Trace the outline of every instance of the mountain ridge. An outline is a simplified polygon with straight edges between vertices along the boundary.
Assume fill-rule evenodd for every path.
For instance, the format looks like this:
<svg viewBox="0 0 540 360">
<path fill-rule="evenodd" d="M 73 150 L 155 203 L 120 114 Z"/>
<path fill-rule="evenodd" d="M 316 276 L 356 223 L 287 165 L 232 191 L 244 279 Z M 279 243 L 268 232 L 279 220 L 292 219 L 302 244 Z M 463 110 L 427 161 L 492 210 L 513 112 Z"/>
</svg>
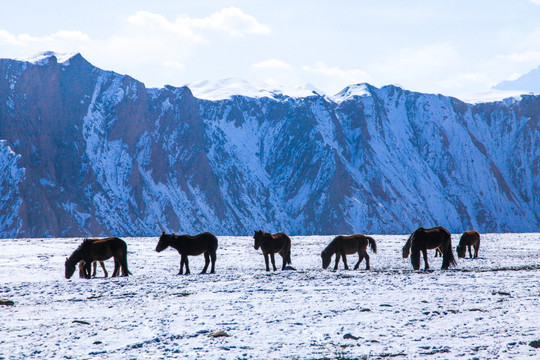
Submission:
<svg viewBox="0 0 540 360">
<path fill-rule="evenodd" d="M 368 84 L 351 85 L 332 97 L 317 94 L 297 98 L 275 93 L 270 97 L 233 96 L 214 101 L 196 98 L 188 87 L 145 88 L 144 84 L 130 77 L 94 67 L 78 53 L 68 59 L 32 62 L 0 60 L 0 169 L 0 198 L 13 199 L 0 205 L 0 237 L 69 236 L 153 236 L 163 230 L 181 232 L 211 231 L 223 235 L 249 235 L 258 228 L 300 235 L 350 233 L 409 233 L 419 226 L 443 225 L 455 233 L 474 228 L 484 232 L 536 232 L 540 224 L 540 164 L 538 125 L 540 98 L 531 95 L 500 102 L 468 104 L 451 97 L 413 92 L 389 85 L 379 89 Z"/>
</svg>

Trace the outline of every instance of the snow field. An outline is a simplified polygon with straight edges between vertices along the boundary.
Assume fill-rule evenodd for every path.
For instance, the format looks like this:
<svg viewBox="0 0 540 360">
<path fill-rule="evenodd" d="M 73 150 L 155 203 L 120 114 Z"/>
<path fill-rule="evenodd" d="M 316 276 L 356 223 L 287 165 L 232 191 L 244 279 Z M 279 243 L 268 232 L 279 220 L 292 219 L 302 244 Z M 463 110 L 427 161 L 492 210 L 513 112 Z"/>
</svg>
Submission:
<svg viewBox="0 0 540 360">
<path fill-rule="evenodd" d="M 216 274 L 199 275 L 204 263 L 203 257 L 189 257 L 192 275 L 177 276 L 180 258 L 175 250 L 168 249 L 159 254 L 154 251 L 158 238 L 127 238 L 129 268 L 133 275 L 125 278 L 64 279 L 64 261 L 83 239 L 1 239 L 0 272 L 0 297 L 15 301 L 14 307 L 0 307 L 0 359 L 45 358 L 66 358 L 127 359 L 147 357 L 155 358 L 222 359 L 265 359 L 380 358 L 479 359 L 539 358 L 540 351 L 527 345 L 540 337 L 540 234 L 482 234 L 479 259 L 458 259 L 457 269 L 440 271 L 441 260 L 430 251 L 430 264 L 433 271 L 412 271 L 409 259 L 401 259 L 401 249 L 408 236 L 376 236 L 379 254 L 370 253 L 372 270 L 345 271 L 342 264 L 337 272 L 322 269 L 319 254 L 334 236 L 312 236 L 292 237 L 292 262 L 297 271 L 265 272 L 263 254 L 253 249 L 252 237 L 218 237 L 219 243 Z M 210 332 L 225 331 L 230 337 L 209 337 Z M 352 254 L 348 259 L 349 267 L 354 266 L 358 257 Z M 452 235 L 454 251 L 460 235 Z M 110 260 L 106 264 L 110 274 L 114 263 Z M 275 265 L 281 266 L 281 258 L 278 254 Z"/>
</svg>

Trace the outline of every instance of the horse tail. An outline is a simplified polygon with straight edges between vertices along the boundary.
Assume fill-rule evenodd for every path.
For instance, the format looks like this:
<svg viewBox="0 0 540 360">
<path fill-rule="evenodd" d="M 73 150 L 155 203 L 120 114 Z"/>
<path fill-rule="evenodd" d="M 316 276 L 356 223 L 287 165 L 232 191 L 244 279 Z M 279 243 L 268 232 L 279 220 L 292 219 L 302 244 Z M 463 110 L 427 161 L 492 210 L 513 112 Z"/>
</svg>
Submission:
<svg viewBox="0 0 540 360">
<path fill-rule="evenodd" d="M 367 237 L 368 243 L 373 253 L 377 253 L 377 245 L 375 240 L 371 237 Z"/>
<path fill-rule="evenodd" d="M 286 263 L 290 265 L 292 265 L 291 256 L 291 248 L 290 246 L 287 252 Z"/>
<path fill-rule="evenodd" d="M 440 269 L 446 270 L 457 265 L 457 263 L 454 256 L 452 248 L 451 239 L 449 235 L 448 240 L 448 241 L 445 247 L 444 246 L 443 257 L 442 268 Z"/>
</svg>

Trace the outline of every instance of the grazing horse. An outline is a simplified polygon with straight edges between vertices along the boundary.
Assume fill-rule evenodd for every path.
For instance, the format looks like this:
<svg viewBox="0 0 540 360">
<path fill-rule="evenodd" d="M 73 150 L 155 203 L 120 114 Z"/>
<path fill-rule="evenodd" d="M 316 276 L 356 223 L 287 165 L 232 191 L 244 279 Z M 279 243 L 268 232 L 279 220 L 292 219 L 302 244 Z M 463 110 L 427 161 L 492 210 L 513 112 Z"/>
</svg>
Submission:
<svg viewBox="0 0 540 360">
<path fill-rule="evenodd" d="M 364 257 L 366 260 L 366 270 L 370 270 L 370 259 L 366 249 L 369 244 L 374 254 L 377 252 L 377 246 L 375 241 L 373 238 L 360 234 L 354 234 L 356 235 L 345 236 L 341 235 L 334 238 L 330 243 L 321 253 L 322 263 L 323 269 L 327 269 L 330 263 L 332 255 L 336 254 L 334 270 L 338 269 L 340 257 L 343 259 L 344 267 L 347 271 L 348 269 L 346 254 L 351 254 L 358 253 L 359 258 L 354 268 L 356 271 Z"/>
<path fill-rule="evenodd" d="M 99 262 L 100 265 L 104 273 L 104 277 L 108 277 L 108 273 L 106 269 L 103 261 L 94 261 L 93 264 L 93 269 L 91 277 L 95 277 L 97 272 L 97 263 Z M 86 278 L 85 269 L 84 270 L 85 261 L 81 261 L 78 263 L 79 273 L 79 277 L 82 278 Z"/>
<path fill-rule="evenodd" d="M 403 258 L 407 258 L 411 252 L 411 262 L 414 270 L 418 270 L 420 267 L 420 251 L 423 254 L 425 266 L 425 270 L 429 269 L 428 257 L 427 250 L 439 248 L 443 255 L 443 260 L 441 269 L 446 270 L 450 267 L 455 266 L 456 262 L 452 251 L 451 242 L 451 234 L 443 227 L 437 227 L 429 229 L 425 229 L 421 227 L 411 234 L 402 250 Z"/>
<path fill-rule="evenodd" d="M 269 264 L 269 255 L 273 266 L 273 270 L 276 271 L 275 259 L 274 254 L 279 253 L 283 259 L 282 270 L 285 270 L 286 265 L 291 263 L 291 239 L 284 233 L 278 233 L 274 234 L 268 233 L 262 230 L 254 231 L 254 247 L 257 251 L 261 247 L 264 256 L 266 267 L 266 271 L 270 271 Z"/>
<path fill-rule="evenodd" d="M 473 258 L 471 251 L 471 246 L 474 247 L 474 258 L 479 258 L 478 257 L 478 253 L 480 245 L 480 234 L 476 230 L 472 230 L 466 232 L 461 236 L 460 241 L 456 249 L 459 258 L 464 258 L 466 255 L 466 249 L 468 248 L 470 258 Z"/>
<path fill-rule="evenodd" d="M 190 273 L 188 262 L 188 256 L 194 256 L 204 254 L 205 261 L 205 265 L 201 273 L 206 273 L 211 258 L 211 269 L 210 274 L 215 272 L 216 251 L 218 246 L 218 239 L 211 233 L 207 232 L 192 236 L 188 235 L 183 235 L 167 234 L 163 232 L 159 239 L 158 243 L 155 250 L 159 253 L 169 246 L 177 250 L 181 257 L 179 275 L 183 274 L 184 264 L 186 270 L 185 275 Z"/>
<path fill-rule="evenodd" d="M 122 270 L 122 275 L 127 277 L 130 273 L 128 269 L 127 262 L 127 244 L 122 239 L 115 237 L 99 239 L 84 239 L 82 243 L 78 247 L 65 262 L 65 277 L 69 280 L 75 271 L 76 264 L 84 260 L 83 271 L 84 277 L 88 279 L 91 277 L 91 264 L 95 261 L 104 261 L 114 256 L 115 267 L 112 276 L 115 277 L 119 275 L 120 270 Z"/>
</svg>

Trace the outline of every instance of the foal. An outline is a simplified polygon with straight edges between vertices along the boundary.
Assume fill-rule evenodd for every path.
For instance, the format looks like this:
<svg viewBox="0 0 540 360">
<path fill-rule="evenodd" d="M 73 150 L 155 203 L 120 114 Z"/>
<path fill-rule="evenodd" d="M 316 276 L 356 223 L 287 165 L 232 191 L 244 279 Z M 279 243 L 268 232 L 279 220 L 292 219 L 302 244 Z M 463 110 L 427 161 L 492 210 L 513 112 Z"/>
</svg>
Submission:
<svg viewBox="0 0 540 360">
<path fill-rule="evenodd" d="M 254 247 L 257 251 L 261 247 L 264 256 L 266 267 L 266 271 L 270 271 L 269 262 L 269 256 L 274 270 L 277 271 L 274 254 L 279 253 L 283 259 L 282 266 L 282 270 L 285 270 L 287 264 L 291 264 L 291 240 L 287 234 L 283 233 L 278 233 L 274 234 L 268 233 L 262 230 L 254 231 Z"/>
<path fill-rule="evenodd" d="M 93 264 L 93 270 L 91 276 L 91 277 L 95 277 L 97 272 L 97 263 L 99 262 L 100 265 L 104 273 L 104 277 L 108 277 L 108 273 L 106 269 L 103 261 L 94 261 Z M 87 274 L 85 272 L 85 261 L 81 261 L 78 263 L 79 273 L 79 277 L 82 278 L 87 278 Z M 90 275 L 89 273 L 88 276 Z"/>
<path fill-rule="evenodd" d="M 460 241 L 456 249 L 459 258 L 465 258 L 467 247 L 469 254 L 470 258 L 478 258 L 478 254 L 480 245 L 480 234 L 476 230 L 472 230 L 466 232 L 461 236 Z M 471 252 L 471 247 L 475 248 L 474 249 L 474 257 Z"/>
<path fill-rule="evenodd" d="M 344 267 L 347 271 L 348 269 L 346 254 L 351 254 L 358 253 L 359 258 L 354 268 L 356 271 L 364 257 L 366 260 L 366 270 L 370 270 L 370 259 L 367 250 L 367 246 L 369 245 L 374 254 L 377 252 L 377 246 L 375 241 L 373 238 L 360 234 L 354 234 L 356 235 L 345 236 L 341 235 L 334 238 L 326 248 L 321 253 L 322 265 L 325 270 L 330 264 L 332 255 L 336 254 L 334 271 L 338 269 L 340 257 L 343 259 Z"/>
</svg>

